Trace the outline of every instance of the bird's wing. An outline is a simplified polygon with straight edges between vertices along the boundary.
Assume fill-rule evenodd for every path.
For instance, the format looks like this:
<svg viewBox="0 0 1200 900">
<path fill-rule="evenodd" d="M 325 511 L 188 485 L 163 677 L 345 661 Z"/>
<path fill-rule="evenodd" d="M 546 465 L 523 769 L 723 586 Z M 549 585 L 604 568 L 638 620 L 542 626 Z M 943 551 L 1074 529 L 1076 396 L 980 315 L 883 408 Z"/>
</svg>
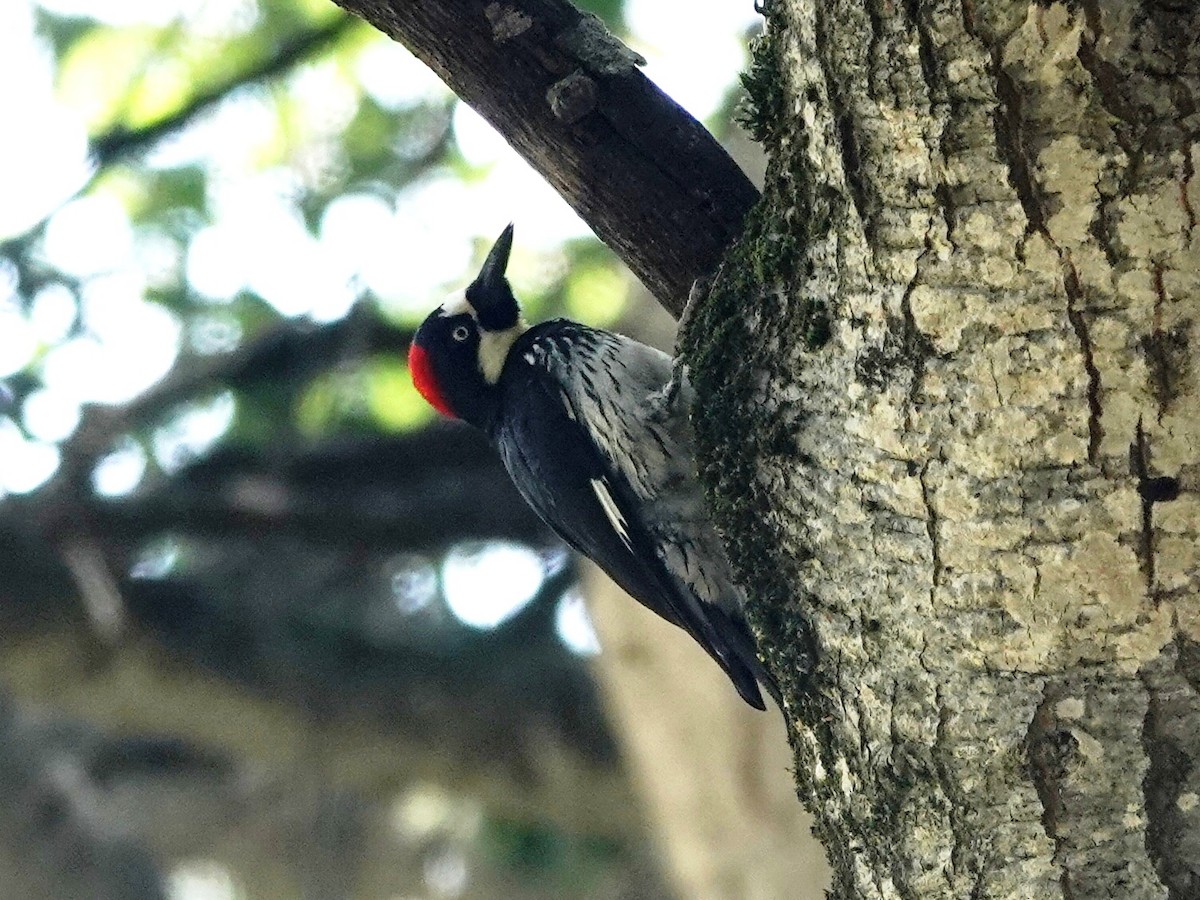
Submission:
<svg viewBox="0 0 1200 900">
<path fill-rule="evenodd" d="M 765 676 L 740 612 L 740 591 L 733 582 L 720 540 L 707 519 L 693 466 L 687 395 L 677 398 L 675 408 L 658 417 L 648 414 L 649 397 L 670 379 L 670 359 L 658 351 L 611 333 L 583 329 L 569 338 L 546 336 L 523 349 L 509 386 L 515 401 L 505 405 L 504 427 L 496 441 L 520 491 L 544 520 L 572 546 L 594 559 L 625 590 L 653 611 L 688 631 L 726 671 L 743 697 L 755 707 L 763 704 L 755 681 Z"/>
</svg>

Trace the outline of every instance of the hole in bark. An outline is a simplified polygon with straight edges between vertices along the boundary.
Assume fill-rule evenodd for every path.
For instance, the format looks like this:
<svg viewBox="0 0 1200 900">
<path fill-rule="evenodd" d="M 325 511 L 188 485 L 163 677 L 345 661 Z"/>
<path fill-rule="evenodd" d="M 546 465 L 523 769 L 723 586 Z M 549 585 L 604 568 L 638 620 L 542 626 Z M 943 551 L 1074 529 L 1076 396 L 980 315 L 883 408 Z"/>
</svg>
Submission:
<svg viewBox="0 0 1200 900">
<path fill-rule="evenodd" d="M 1079 745 L 1078 740 L 1068 731 L 1059 730 L 1051 733 L 1046 736 L 1043 748 L 1042 762 L 1047 766 L 1047 774 L 1056 781 L 1060 781 L 1066 778 L 1069 766 Z"/>
<path fill-rule="evenodd" d="M 1061 849 L 1062 838 L 1058 833 L 1058 819 L 1062 810 L 1061 785 L 1067 775 L 1079 745 L 1078 741 L 1070 731 L 1059 727 L 1054 710 L 1056 693 L 1047 690 L 1032 719 L 1026 737 L 1026 751 L 1030 777 L 1043 809 L 1042 822 L 1047 835 Z"/>
<path fill-rule="evenodd" d="M 1180 485 L 1177 478 L 1166 476 L 1160 476 L 1146 479 L 1140 482 L 1138 488 L 1141 497 L 1150 503 L 1173 501 L 1179 497 L 1180 491 Z"/>
</svg>

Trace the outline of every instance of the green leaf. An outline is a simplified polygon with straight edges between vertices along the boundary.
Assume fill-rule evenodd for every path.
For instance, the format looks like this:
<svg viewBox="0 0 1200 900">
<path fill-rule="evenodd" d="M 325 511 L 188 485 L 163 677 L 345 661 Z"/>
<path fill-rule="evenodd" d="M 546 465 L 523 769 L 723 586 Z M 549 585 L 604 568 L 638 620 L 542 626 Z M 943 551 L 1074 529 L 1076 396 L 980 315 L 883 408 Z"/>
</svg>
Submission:
<svg viewBox="0 0 1200 900">
<path fill-rule="evenodd" d="M 373 419 L 383 431 L 400 432 L 410 430 L 432 419 L 436 413 L 420 395 L 413 384 L 408 368 L 400 360 L 390 357 L 378 357 L 369 364 L 367 387 L 367 405 Z"/>
<path fill-rule="evenodd" d="M 153 27 L 134 27 L 116 28 L 98 27 L 90 30 L 72 44 L 61 61 L 58 74 L 58 98 L 66 105 L 80 112 L 89 130 L 93 134 L 124 120 L 130 86 L 146 68 L 150 59 L 160 48 L 161 30 Z"/>
<path fill-rule="evenodd" d="M 568 316 L 599 325 L 609 324 L 618 319 L 626 304 L 629 286 L 627 278 L 611 264 L 594 263 L 573 268 L 566 284 L 564 300 Z"/>
</svg>

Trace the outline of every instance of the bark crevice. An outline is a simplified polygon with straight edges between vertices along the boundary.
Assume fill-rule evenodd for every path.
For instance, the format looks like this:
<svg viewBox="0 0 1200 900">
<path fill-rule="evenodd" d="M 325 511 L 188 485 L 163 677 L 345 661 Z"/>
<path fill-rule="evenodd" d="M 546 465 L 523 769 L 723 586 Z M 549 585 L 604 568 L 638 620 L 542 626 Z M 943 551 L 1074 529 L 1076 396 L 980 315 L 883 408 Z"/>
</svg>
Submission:
<svg viewBox="0 0 1200 900">
<path fill-rule="evenodd" d="M 1139 547 L 1139 561 L 1146 584 L 1147 593 L 1157 605 L 1158 599 L 1156 588 L 1155 571 L 1153 509 L 1154 502 L 1147 487 L 1150 482 L 1149 470 L 1151 463 L 1150 449 L 1142 420 L 1138 420 L 1134 440 L 1130 448 L 1131 467 L 1137 480 L 1140 500 L 1141 525 Z"/>
<path fill-rule="evenodd" d="M 919 480 L 920 484 L 922 501 L 925 511 L 925 525 L 930 544 L 931 566 L 930 604 L 934 604 L 936 592 L 941 585 L 942 573 L 942 561 L 939 543 L 939 518 L 933 502 L 932 490 L 928 476 L 932 460 L 927 460 L 920 470 Z"/>
<path fill-rule="evenodd" d="M 1163 328 L 1164 313 L 1169 304 L 1164 278 L 1164 267 L 1156 264 L 1153 275 L 1154 302 L 1151 332 L 1141 338 L 1140 346 L 1146 358 L 1149 382 L 1157 405 L 1157 422 L 1161 424 L 1190 373 L 1193 364 L 1187 334 L 1191 321 L 1186 320 L 1171 328 Z"/>
<path fill-rule="evenodd" d="M 1066 774 L 1064 761 L 1074 750 L 1072 743 L 1078 744 L 1070 734 L 1059 729 L 1054 709 L 1059 698 L 1048 682 L 1043 689 L 1042 699 L 1031 718 L 1026 738 L 1026 750 L 1031 779 L 1041 805 L 1043 829 L 1055 846 L 1054 860 L 1060 871 L 1059 881 L 1064 900 L 1071 900 L 1073 894 L 1070 874 L 1066 861 L 1068 842 L 1060 832 L 1060 818 L 1065 812 L 1061 784 Z"/>
<path fill-rule="evenodd" d="M 833 116 L 844 176 L 850 199 L 862 227 L 869 238 L 873 230 L 873 219 L 869 212 L 868 191 L 858 137 L 855 132 L 856 117 L 850 106 L 844 84 L 846 80 L 844 73 L 836 71 L 830 58 L 830 37 L 823 8 L 819 3 L 814 12 L 814 27 L 818 54 L 817 59 L 823 75 L 825 91 Z"/>
<path fill-rule="evenodd" d="M 1189 681 L 1184 670 L 1185 656 L 1183 641 L 1176 641 L 1157 662 L 1142 673 L 1142 681 L 1149 698 L 1140 739 L 1149 762 L 1142 784 L 1147 819 L 1146 850 L 1169 894 L 1169 900 L 1189 900 L 1200 895 L 1200 838 L 1193 826 L 1194 811 L 1200 800 L 1196 792 L 1200 784 L 1200 754 L 1186 736 L 1190 730 L 1200 726 L 1200 695 L 1197 684 Z"/>
<path fill-rule="evenodd" d="M 1064 283 L 1068 301 L 1067 310 L 1068 319 L 1079 343 L 1083 365 L 1088 381 L 1086 395 L 1088 410 L 1087 428 L 1088 432 L 1087 455 L 1088 462 L 1094 465 L 1099 463 L 1100 448 L 1103 437 L 1101 392 L 1102 388 L 1100 371 L 1096 364 L 1092 340 L 1084 312 L 1081 308 L 1084 296 L 1077 272 L 1067 253 L 1056 246 L 1047 233 L 1047 238 L 1063 258 L 1065 266 Z"/>
<path fill-rule="evenodd" d="M 932 757 L 941 791 L 947 802 L 947 814 L 950 824 L 952 839 L 949 870 L 946 874 L 947 882 L 953 887 L 955 874 L 969 870 L 964 861 L 968 830 L 964 823 L 961 811 L 966 808 L 963 794 L 954 777 L 953 755 L 949 743 L 949 720 L 951 713 L 940 685 L 935 693 L 937 712 L 937 722 Z M 983 866 L 979 868 L 982 880 Z"/>
<path fill-rule="evenodd" d="M 1025 118 L 1022 111 L 1024 100 L 1022 89 L 1004 64 L 1002 44 L 995 41 L 988 48 L 996 100 L 993 122 L 993 134 L 997 151 L 1007 170 L 1009 181 L 1019 200 L 1027 221 L 1026 236 L 1035 233 L 1043 237 L 1057 254 L 1061 263 L 1063 286 L 1067 299 L 1067 317 L 1079 343 L 1083 366 L 1088 379 L 1086 398 L 1088 409 L 1088 462 L 1097 466 L 1103 437 L 1101 392 L 1101 374 L 1095 362 L 1092 340 L 1083 308 L 1086 300 L 1078 271 L 1070 252 L 1055 239 L 1047 224 L 1047 205 L 1044 191 L 1034 172 L 1035 166 L 1026 135 Z M 983 38 L 976 28 L 973 14 L 967 14 L 964 19 L 967 33 L 983 44 Z M 970 8 L 964 3 L 964 13 Z"/>
<path fill-rule="evenodd" d="M 1197 222 L 1197 213 L 1191 201 L 1190 192 L 1191 184 L 1195 174 L 1195 164 L 1191 154 L 1191 148 L 1185 143 L 1182 149 L 1183 157 L 1181 166 L 1180 191 L 1180 202 L 1184 210 L 1186 219 L 1186 232 L 1185 236 L 1189 241 L 1194 238 Z"/>
</svg>

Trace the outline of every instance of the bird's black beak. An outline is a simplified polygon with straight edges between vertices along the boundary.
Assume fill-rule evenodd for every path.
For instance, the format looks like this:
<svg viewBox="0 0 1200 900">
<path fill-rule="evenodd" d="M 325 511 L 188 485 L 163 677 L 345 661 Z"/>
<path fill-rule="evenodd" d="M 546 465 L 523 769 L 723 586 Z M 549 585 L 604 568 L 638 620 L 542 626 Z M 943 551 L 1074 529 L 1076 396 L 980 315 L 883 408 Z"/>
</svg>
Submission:
<svg viewBox="0 0 1200 900">
<path fill-rule="evenodd" d="M 511 222 L 503 231 L 489 252 L 475 283 L 487 288 L 499 287 L 503 282 L 512 246 L 514 227 Z"/>
<path fill-rule="evenodd" d="M 497 332 L 504 331 L 518 324 L 520 315 L 519 306 L 505 276 L 513 239 L 513 225 L 509 224 L 492 247 L 476 279 L 466 290 L 466 299 L 475 311 L 477 322 L 484 331 Z"/>
</svg>

